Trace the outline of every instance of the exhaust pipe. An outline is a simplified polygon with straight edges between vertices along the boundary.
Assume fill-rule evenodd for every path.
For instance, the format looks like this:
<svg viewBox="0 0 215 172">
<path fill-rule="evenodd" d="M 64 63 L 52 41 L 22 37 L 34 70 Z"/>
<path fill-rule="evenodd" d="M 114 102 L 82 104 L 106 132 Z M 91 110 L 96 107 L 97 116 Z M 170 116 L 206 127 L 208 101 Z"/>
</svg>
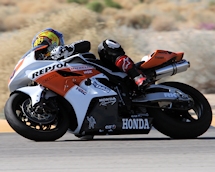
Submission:
<svg viewBox="0 0 215 172">
<path fill-rule="evenodd" d="M 172 64 L 159 69 L 155 70 L 155 79 L 157 80 L 162 78 L 165 77 L 174 75 L 178 73 L 186 71 L 190 66 L 190 65 L 189 61 L 183 60 L 180 61 Z"/>
</svg>

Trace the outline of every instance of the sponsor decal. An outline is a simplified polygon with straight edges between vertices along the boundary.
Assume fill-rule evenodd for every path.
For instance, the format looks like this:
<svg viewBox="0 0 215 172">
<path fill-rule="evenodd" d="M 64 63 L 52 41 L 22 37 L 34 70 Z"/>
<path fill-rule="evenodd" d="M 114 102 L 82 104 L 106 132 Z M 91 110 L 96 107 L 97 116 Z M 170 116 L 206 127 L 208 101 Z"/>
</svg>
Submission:
<svg viewBox="0 0 215 172">
<path fill-rule="evenodd" d="M 100 133 L 104 132 L 104 130 L 100 129 L 99 130 Z"/>
<path fill-rule="evenodd" d="M 93 73 L 92 70 L 88 70 L 84 71 L 84 74 L 89 74 Z"/>
<path fill-rule="evenodd" d="M 87 70 L 94 69 L 93 67 L 85 65 L 82 65 L 78 66 L 70 67 L 70 70 L 73 71 Z"/>
<path fill-rule="evenodd" d="M 41 75 L 54 70 L 56 69 L 60 69 L 61 68 L 66 67 L 66 63 L 62 64 L 57 64 L 50 66 L 47 67 L 35 72 L 35 73 L 32 74 L 32 79 L 33 79 Z"/>
<path fill-rule="evenodd" d="M 122 67 L 123 71 L 126 71 L 130 68 L 131 62 L 130 58 L 126 57 L 128 58 L 124 58 L 123 61 Z"/>
<path fill-rule="evenodd" d="M 131 115 L 132 118 L 145 117 L 149 116 L 149 114 L 147 113 L 139 113 L 141 114 Z"/>
<path fill-rule="evenodd" d="M 110 104 L 112 105 L 116 103 L 116 98 L 114 97 L 111 97 L 107 98 L 103 98 L 99 99 L 99 105 L 102 106 L 108 106 L 106 105 Z"/>
<path fill-rule="evenodd" d="M 150 129 L 149 123 L 148 119 L 136 118 L 123 118 L 122 121 L 122 129 Z"/>
<path fill-rule="evenodd" d="M 54 78 L 58 76 L 55 74 L 53 75 L 52 75 L 49 77 L 44 79 L 41 83 L 42 84 L 43 84 L 53 79 Z"/>
<path fill-rule="evenodd" d="M 161 56 L 155 56 L 155 58 L 159 59 L 163 59 L 165 57 Z"/>
<path fill-rule="evenodd" d="M 164 93 L 164 97 L 175 98 L 173 97 L 177 98 L 177 96 L 178 98 L 177 93 Z"/>
<path fill-rule="evenodd" d="M 89 116 L 91 117 L 87 116 L 87 119 L 89 123 L 89 127 L 87 128 L 92 129 L 94 129 L 94 125 L 96 124 L 95 118 L 91 116 Z"/>
<path fill-rule="evenodd" d="M 110 125 L 106 125 L 105 128 L 105 129 L 109 131 L 107 132 L 113 132 L 114 129 L 116 129 L 116 125 L 114 124 Z"/>
<path fill-rule="evenodd" d="M 105 128 L 105 129 L 110 131 L 111 129 L 111 131 L 115 129 L 116 129 L 116 125 L 114 124 L 110 125 L 106 125 Z"/>
<path fill-rule="evenodd" d="M 80 87 L 77 86 L 76 89 L 78 91 L 84 95 L 88 94 L 87 93 L 85 90 Z"/>
<path fill-rule="evenodd" d="M 94 87 L 102 90 L 108 93 L 110 92 L 110 89 L 107 87 L 103 85 L 99 84 L 95 81 L 94 80 L 93 85 Z"/>
</svg>

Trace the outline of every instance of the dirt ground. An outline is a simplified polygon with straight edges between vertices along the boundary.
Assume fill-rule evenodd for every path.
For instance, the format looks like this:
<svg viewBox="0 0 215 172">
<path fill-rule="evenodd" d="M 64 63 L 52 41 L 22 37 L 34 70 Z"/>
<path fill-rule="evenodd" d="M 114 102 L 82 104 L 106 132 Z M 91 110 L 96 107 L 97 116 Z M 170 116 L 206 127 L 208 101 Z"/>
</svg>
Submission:
<svg viewBox="0 0 215 172">
<path fill-rule="evenodd" d="M 209 102 L 212 108 L 213 116 L 213 118 L 211 126 L 215 127 L 215 94 L 207 94 L 205 95 Z M 14 131 L 9 125 L 6 120 L 2 119 L 0 119 L 0 132 L 14 132 Z"/>
</svg>

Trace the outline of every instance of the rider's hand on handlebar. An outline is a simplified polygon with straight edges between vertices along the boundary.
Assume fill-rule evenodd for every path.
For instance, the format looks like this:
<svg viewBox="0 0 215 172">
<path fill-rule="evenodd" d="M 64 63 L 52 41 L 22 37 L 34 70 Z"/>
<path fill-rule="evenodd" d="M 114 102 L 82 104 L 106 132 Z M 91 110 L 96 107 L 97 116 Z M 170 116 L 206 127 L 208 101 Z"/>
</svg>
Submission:
<svg viewBox="0 0 215 172">
<path fill-rule="evenodd" d="M 72 45 L 68 45 L 64 46 L 59 46 L 55 48 L 51 51 L 50 57 L 54 60 L 57 60 L 64 59 L 73 54 L 74 50 L 74 46 Z"/>
</svg>

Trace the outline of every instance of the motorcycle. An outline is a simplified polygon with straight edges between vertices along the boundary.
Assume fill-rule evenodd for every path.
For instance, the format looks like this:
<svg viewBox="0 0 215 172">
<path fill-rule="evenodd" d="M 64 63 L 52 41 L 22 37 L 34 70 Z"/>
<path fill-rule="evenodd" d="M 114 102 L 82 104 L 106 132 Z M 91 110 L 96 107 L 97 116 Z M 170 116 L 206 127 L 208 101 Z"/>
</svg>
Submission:
<svg viewBox="0 0 215 172">
<path fill-rule="evenodd" d="M 72 55 L 65 59 L 56 61 L 50 60 L 35 60 L 35 53 L 38 49 L 33 49 L 23 56 L 16 66 L 10 78 L 8 86 L 11 93 L 7 101 L 4 109 L 5 117 L 10 126 L 20 135 L 28 139 L 36 141 L 54 141 L 60 138 L 68 131 L 78 137 L 83 138 L 92 139 L 96 135 L 146 134 L 148 134 L 153 127 L 168 137 L 175 139 L 191 139 L 196 138 L 205 133 L 210 126 L 212 119 L 212 111 L 209 103 L 202 93 L 193 87 L 183 83 L 177 82 L 170 82 L 156 83 L 162 78 L 186 71 L 190 66 L 189 61 L 183 59 L 184 52 L 171 52 L 163 50 L 157 50 L 151 55 L 145 57 L 139 62 L 135 64 L 138 70 L 143 72 L 150 81 L 144 91 L 138 89 L 133 80 L 125 73 L 118 70 L 112 70 L 106 66 L 103 62 L 95 57 L 95 55 L 89 52 Z"/>
</svg>

